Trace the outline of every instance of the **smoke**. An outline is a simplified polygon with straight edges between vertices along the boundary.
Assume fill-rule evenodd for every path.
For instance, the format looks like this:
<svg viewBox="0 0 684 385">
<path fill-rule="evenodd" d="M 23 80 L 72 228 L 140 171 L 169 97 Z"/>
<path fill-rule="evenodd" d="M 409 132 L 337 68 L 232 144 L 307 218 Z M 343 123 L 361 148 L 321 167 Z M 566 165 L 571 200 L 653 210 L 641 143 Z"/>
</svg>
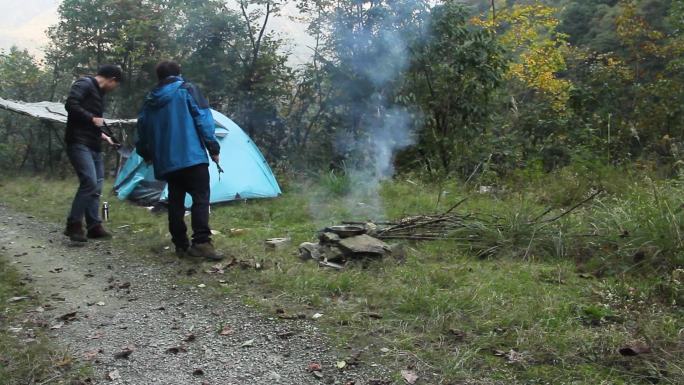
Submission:
<svg viewBox="0 0 684 385">
<path fill-rule="evenodd" d="M 384 219 L 385 214 L 380 192 L 382 182 L 395 176 L 394 162 L 397 152 L 415 143 L 415 128 L 419 123 L 420 115 L 406 106 L 395 101 L 398 89 L 402 84 L 404 75 L 410 64 L 409 46 L 419 33 L 406 23 L 406 17 L 416 9 L 418 2 L 392 2 L 392 9 L 387 5 L 376 10 L 368 10 L 368 24 L 361 27 L 354 23 L 345 23 L 341 20 L 337 21 L 337 46 L 341 67 L 350 69 L 352 79 L 344 79 L 339 87 L 356 87 L 342 91 L 352 95 L 360 95 L 360 100 L 356 100 L 349 119 L 354 128 L 337 136 L 335 146 L 339 156 L 345 159 L 345 171 L 351 183 L 351 189 L 346 197 L 347 205 L 352 215 L 363 218 Z M 344 28 L 350 25 L 355 27 Z"/>
</svg>

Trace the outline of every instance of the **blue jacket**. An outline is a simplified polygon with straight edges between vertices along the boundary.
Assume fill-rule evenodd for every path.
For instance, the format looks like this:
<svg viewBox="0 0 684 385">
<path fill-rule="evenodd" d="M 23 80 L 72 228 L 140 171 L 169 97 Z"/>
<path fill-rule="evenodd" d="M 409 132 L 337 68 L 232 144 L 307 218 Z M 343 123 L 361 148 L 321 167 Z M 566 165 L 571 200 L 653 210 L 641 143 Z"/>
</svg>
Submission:
<svg viewBox="0 0 684 385">
<path fill-rule="evenodd" d="M 147 161 L 152 161 L 154 165 L 155 178 L 165 180 L 167 175 L 171 172 L 199 164 L 208 164 L 207 150 L 212 155 L 218 154 L 220 149 L 215 133 L 215 125 L 209 105 L 199 91 L 194 85 L 187 83 L 180 77 L 169 77 L 147 95 L 137 123 L 138 141 L 136 147 L 138 154 Z"/>
</svg>

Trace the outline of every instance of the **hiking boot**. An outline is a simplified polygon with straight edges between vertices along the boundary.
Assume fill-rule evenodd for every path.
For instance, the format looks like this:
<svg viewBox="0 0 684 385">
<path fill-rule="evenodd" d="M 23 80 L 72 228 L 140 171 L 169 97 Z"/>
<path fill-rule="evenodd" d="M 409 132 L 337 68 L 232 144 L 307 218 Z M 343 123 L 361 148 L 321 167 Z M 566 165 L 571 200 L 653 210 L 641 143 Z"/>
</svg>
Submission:
<svg viewBox="0 0 684 385">
<path fill-rule="evenodd" d="M 112 235 L 108 232 L 105 229 L 102 225 L 103 224 L 97 224 L 89 229 L 88 228 L 87 236 L 88 238 L 95 239 L 107 239 L 112 238 Z"/>
<path fill-rule="evenodd" d="M 88 240 L 85 235 L 83 228 L 82 222 L 71 222 L 73 223 L 68 223 L 64 232 L 64 235 L 68 236 L 71 241 L 76 242 L 87 242 Z"/>
<path fill-rule="evenodd" d="M 193 257 L 200 258 L 204 258 L 215 261 L 222 260 L 224 257 L 216 251 L 212 243 L 210 242 L 206 242 L 208 243 L 194 244 L 188 249 L 188 254 Z"/>
<path fill-rule="evenodd" d="M 177 257 L 182 258 L 188 257 L 188 247 L 176 247 L 175 249 L 175 253 Z"/>
</svg>

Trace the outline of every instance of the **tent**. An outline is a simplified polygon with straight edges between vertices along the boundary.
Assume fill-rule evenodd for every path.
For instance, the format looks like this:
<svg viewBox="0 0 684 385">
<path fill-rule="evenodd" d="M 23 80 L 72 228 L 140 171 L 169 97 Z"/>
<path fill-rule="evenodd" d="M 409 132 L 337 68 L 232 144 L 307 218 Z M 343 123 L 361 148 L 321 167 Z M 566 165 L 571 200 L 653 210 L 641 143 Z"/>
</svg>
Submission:
<svg viewBox="0 0 684 385">
<path fill-rule="evenodd" d="M 225 172 L 219 175 L 217 166 L 213 163 L 209 165 L 211 194 L 209 203 L 216 203 L 242 199 L 265 198 L 276 197 L 282 194 L 280 188 L 269 166 L 260 151 L 253 142 L 237 124 L 219 112 L 211 110 L 216 124 L 216 135 L 221 147 L 220 166 Z M 133 152 L 121 169 L 115 181 L 114 188 L 119 199 L 129 199 L 141 204 L 150 205 L 166 200 L 168 195 L 166 183 L 155 179 L 152 165 L 147 165 L 137 153 Z M 191 207 L 191 198 L 186 196 L 186 207 Z"/>
</svg>

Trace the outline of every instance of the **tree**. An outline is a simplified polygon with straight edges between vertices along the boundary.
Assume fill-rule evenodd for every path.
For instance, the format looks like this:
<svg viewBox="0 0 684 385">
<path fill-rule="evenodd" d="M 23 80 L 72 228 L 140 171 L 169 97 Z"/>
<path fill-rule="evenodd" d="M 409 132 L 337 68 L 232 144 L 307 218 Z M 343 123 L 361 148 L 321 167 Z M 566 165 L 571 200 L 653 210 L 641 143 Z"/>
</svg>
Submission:
<svg viewBox="0 0 684 385">
<path fill-rule="evenodd" d="M 425 116 L 425 124 L 420 137 L 420 149 L 430 169 L 449 173 L 457 170 L 461 175 L 466 175 L 473 170 L 486 148 L 486 143 L 482 140 L 487 128 L 487 116 L 493 105 L 492 95 L 502 83 L 506 62 L 503 51 L 492 30 L 469 25 L 466 11 L 455 2 L 449 1 L 431 11 L 431 21 L 426 44 L 416 41 L 412 49 L 413 59 L 409 86 L 405 89 L 408 95 L 413 95 Z M 434 164 L 431 160 L 439 160 Z"/>
</svg>

